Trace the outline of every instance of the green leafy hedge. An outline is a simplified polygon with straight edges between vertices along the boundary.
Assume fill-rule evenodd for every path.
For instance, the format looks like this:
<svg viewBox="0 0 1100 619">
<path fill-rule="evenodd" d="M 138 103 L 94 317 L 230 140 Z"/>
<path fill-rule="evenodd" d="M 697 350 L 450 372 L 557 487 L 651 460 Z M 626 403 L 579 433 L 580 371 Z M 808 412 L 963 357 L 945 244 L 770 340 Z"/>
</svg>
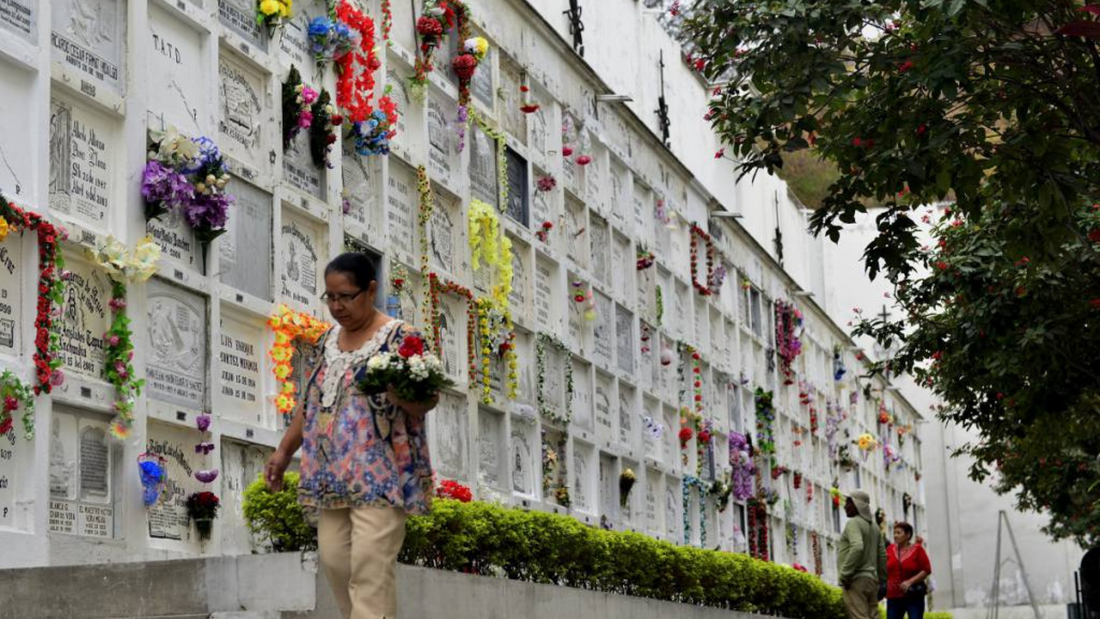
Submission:
<svg viewBox="0 0 1100 619">
<path fill-rule="evenodd" d="M 268 491 L 262 475 L 245 489 L 243 496 L 243 514 L 251 532 L 270 545 L 275 552 L 310 550 L 317 548 L 316 531 L 307 523 L 302 509 L 297 500 L 297 491 L 299 480 L 299 473 L 287 472 L 284 477 L 284 487 L 280 492 L 274 493 Z"/>
<path fill-rule="evenodd" d="M 589 527 L 568 516 L 527 511 L 479 502 L 466 503 L 437 499 L 430 515 L 410 518 L 400 560 L 404 563 L 454 571 L 642 597 L 749 612 L 773 614 L 794 619 L 845 619 L 840 591 L 812 576 L 772 563 L 755 560 L 744 555 L 678 546 L 637 533 L 606 531 Z M 272 496 L 258 480 L 245 493 L 245 515 L 253 531 L 279 541 L 283 551 L 315 547 L 315 534 L 301 517 L 301 510 L 293 500 L 298 479 L 288 479 L 287 488 Z M 283 513 L 284 523 L 270 516 L 276 511 Z M 926 619 L 951 619 L 928 613 Z M 271 497 L 280 496 L 276 509 Z M 256 502 L 266 507 L 257 510 Z"/>
</svg>

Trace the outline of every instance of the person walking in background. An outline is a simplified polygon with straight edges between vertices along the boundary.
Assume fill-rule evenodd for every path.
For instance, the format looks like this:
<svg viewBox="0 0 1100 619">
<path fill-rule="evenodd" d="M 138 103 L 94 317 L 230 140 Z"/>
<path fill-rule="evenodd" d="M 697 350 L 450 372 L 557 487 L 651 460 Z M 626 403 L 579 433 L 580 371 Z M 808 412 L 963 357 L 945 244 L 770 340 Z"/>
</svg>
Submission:
<svg viewBox="0 0 1100 619">
<path fill-rule="evenodd" d="M 282 488 L 284 474 L 295 452 L 302 447 L 299 499 L 309 520 L 317 522 L 319 555 L 340 610 L 345 619 L 394 619 L 396 615 L 396 560 L 403 543 L 407 515 L 428 512 L 433 489 L 425 416 L 438 403 L 438 393 L 424 404 L 400 400 L 392 390 L 375 396 L 362 393 L 354 380 L 374 355 L 423 345 L 419 334 L 401 321 L 395 320 L 374 309 L 378 285 L 374 267 L 363 253 L 346 253 L 334 259 L 326 268 L 324 301 L 338 324 L 323 336 L 318 366 L 304 374 L 310 377 L 281 444 L 266 466 L 265 477 L 269 489 L 277 491 Z"/>
<path fill-rule="evenodd" d="M 843 599 L 849 619 L 879 619 L 878 601 L 885 596 L 887 574 L 885 542 L 873 520 L 868 493 L 857 489 L 851 493 L 845 504 L 845 513 L 849 518 L 838 545 L 838 565 L 839 581 L 843 591 Z"/>
<path fill-rule="evenodd" d="M 931 573 L 930 561 L 922 544 L 910 544 L 914 530 L 909 523 L 899 522 L 895 524 L 893 533 L 894 541 L 887 550 L 887 619 L 923 619 L 925 608 L 925 596 L 928 591 L 926 580 Z"/>
</svg>

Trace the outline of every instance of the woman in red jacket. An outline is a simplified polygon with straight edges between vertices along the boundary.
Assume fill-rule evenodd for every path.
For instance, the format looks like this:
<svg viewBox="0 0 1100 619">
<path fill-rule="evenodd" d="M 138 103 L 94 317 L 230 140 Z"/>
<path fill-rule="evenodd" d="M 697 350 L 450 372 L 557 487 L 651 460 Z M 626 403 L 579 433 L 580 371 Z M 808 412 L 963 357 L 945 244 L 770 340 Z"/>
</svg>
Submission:
<svg viewBox="0 0 1100 619">
<path fill-rule="evenodd" d="M 894 543 L 887 548 L 887 619 L 923 619 L 927 589 L 926 579 L 931 573 L 931 566 L 923 546 L 910 544 L 914 530 L 908 522 L 897 522 L 894 527 Z"/>
</svg>

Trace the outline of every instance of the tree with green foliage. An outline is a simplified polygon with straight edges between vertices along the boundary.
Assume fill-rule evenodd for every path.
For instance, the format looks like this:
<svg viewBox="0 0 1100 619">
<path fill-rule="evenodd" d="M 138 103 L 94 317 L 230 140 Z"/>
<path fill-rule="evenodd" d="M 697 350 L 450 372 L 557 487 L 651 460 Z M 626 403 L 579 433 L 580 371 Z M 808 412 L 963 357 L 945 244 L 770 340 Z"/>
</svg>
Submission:
<svg viewBox="0 0 1100 619">
<path fill-rule="evenodd" d="M 1100 542 L 1100 464 L 1100 372 L 1094 358 L 1100 347 L 1100 205 L 1100 6 L 1065 0 L 840 0 L 833 2 L 696 0 L 682 30 L 707 78 L 735 77 L 716 86 L 707 116 L 738 157 L 742 174 L 781 171 L 786 156 L 809 149 L 840 171 L 811 221 L 812 229 L 835 240 L 869 201 L 883 205 L 876 218 L 878 233 L 863 254 L 869 275 L 888 277 L 905 312 L 904 324 L 864 319 L 856 329 L 896 349 L 891 372 L 910 372 L 942 398 L 941 418 L 975 431 L 978 439 L 959 450 L 975 457 L 970 476 L 981 481 L 993 474 L 998 491 L 1015 493 L 1020 507 L 1050 513 L 1049 534 L 1088 545 Z M 953 203 L 932 229 L 934 247 L 922 247 L 918 207 L 947 200 Z"/>
</svg>

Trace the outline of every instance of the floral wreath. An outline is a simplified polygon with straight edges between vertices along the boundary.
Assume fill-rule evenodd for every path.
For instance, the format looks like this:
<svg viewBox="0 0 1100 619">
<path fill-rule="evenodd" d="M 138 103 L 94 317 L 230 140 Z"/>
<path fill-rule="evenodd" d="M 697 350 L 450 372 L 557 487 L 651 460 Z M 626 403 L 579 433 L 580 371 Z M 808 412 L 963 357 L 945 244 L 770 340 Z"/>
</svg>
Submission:
<svg viewBox="0 0 1100 619">
<path fill-rule="evenodd" d="M 272 370 L 278 386 L 275 401 L 276 408 L 284 417 L 284 421 L 289 424 L 291 413 L 297 404 L 295 384 L 290 380 L 293 369 L 292 364 L 295 353 L 295 340 L 301 340 L 311 345 L 316 344 L 324 333 L 330 328 L 329 324 L 307 313 L 295 311 L 284 305 L 280 305 L 268 321 L 268 325 L 276 335 L 269 356 L 274 363 Z"/>
<path fill-rule="evenodd" d="M 690 264 L 692 285 L 701 296 L 712 296 L 717 290 L 710 287 L 711 282 L 715 281 L 715 269 L 714 264 L 716 251 L 711 236 L 694 223 L 690 227 Z M 706 258 L 707 268 L 703 283 L 700 280 L 698 269 L 698 241 L 701 237 L 705 241 L 706 247 Z"/>
<path fill-rule="evenodd" d="M 706 500 L 712 485 L 697 477 L 689 475 L 685 475 L 682 482 L 684 545 L 691 545 L 690 504 L 691 491 L 693 487 L 699 491 L 700 501 L 699 519 L 700 537 L 700 547 L 706 547 Z"/>
<path fill-rule="evenodd" d="M 4 370 L 0 377 L 0 399 L 2 399 L 2 408 L 0 408 L 0 435 L 6 435 L 14 424 L 13 414 L 22 408 L 22 422 L 25 440 L 32 440 L 34 436 L 34 394 L 33 389 L 24 383 L 10 370 Z"/>
<path fill-rule="evenodd" d="M 537 410 L 546 418 L 567 428 L 573 418 L 572 403 L 574 393 L 573 356 L 571 350 L 560 340 L 548 333 L 539 332 L 536 336 L 536 369 L 537 377 L 536 388 Z M 552 346 L 564 355 L 566 390 L 566 397 L 564 405 L 565 414 L 559 413 L 548 405 L 545 398 L 546 356 L 548 346 Z"/>
<path fill-rule="evenodd" d="M 441 305 L 440 294 L 454 294 L 467 300 L 467 361 L 469 369 L 469 384 L 473 385 L 478 374 L 478 362 L 476 352 L 477 299 L 470 290 L 452 281 L 441 278 L 435 272 L 428 272 L 428 294 L 426 295 L 427 309 L 426 315 L 431 319 L 432 349 L 442 352 L 441 329 Z"/>
<path fill-rule="evenodd" d="M 353 50 L 336 60 L 337 82 L 337 105 L 347 111 L 349 121 L 355 123 L 366 121 L 374 112 L 371 102 L 375 84 L 374 73 L 381 65 L 374 48 L 374 39 L 375 27 L 372 19 L 346 0 L 341 0 L 336 9 L 336 14 L 339 19 L 360 34 L 359 51 Z"/>
<path fill-rule="evenodd" d="M 60 351 L 60 336 L 54 328 L 54 320 L 60 316 L 60 309 L 64 303 L 65 281 L 69 276 L 59 242 L 68 238 L 67 232 L 61 227 L 47 221 L 39 214 L 16 206 L 0 194 L 0 242 L 11 232 L 35 231 L 38 237 L 39 273 L 37 291 L 38 295 L 35 325 L 35 352 L 33 358 L 36 380 L 33 390 L 34 394 L 50 393 L 53 387 L 63 383 L 64 375 L 61 369 L 63 361 L 58 355 Z M 33 438 L 33 427 L 26 433 Z"/>
<path fill-rule="evenodd" d="M 473 199 L 468 208 L 467 218 L 469 241 L 472 255 L 470 264 L 474 272 L 479 271 L 483 262 L 491 270 L 490 297 L 494 305 L 503 312 L 507 312 L 509 308 L 509 297 L 512 291 L 513 267 L 512 242 L 503 232 L 496 209 L 479 200 Z"/>
<path fill-rule="evenodd" d="M 134 354 L 133 336 L 127 311 L 127 284 L 146 282 L 157 270 L 157 263 L 161 256 L 161 250 L 151 237 L 146 237 L 137 244 L 131 253 L 122 242 L 109 236 L 106 243 L 90 253 L 92 260 L 101 268 L 105 270 L 112 284 L 112 293 L 109 305 L 113 315 L 111 326 L 104 335 L 105 347 L 105 376 L 116 390 L 115 417 L 108 428 L 115 439 L 125 439 L 129 434 L 133 424 L 133 411 L 136 399 L 141 393 L 146 380 L 136 378 L 132 362 Z"/>
</svg>

